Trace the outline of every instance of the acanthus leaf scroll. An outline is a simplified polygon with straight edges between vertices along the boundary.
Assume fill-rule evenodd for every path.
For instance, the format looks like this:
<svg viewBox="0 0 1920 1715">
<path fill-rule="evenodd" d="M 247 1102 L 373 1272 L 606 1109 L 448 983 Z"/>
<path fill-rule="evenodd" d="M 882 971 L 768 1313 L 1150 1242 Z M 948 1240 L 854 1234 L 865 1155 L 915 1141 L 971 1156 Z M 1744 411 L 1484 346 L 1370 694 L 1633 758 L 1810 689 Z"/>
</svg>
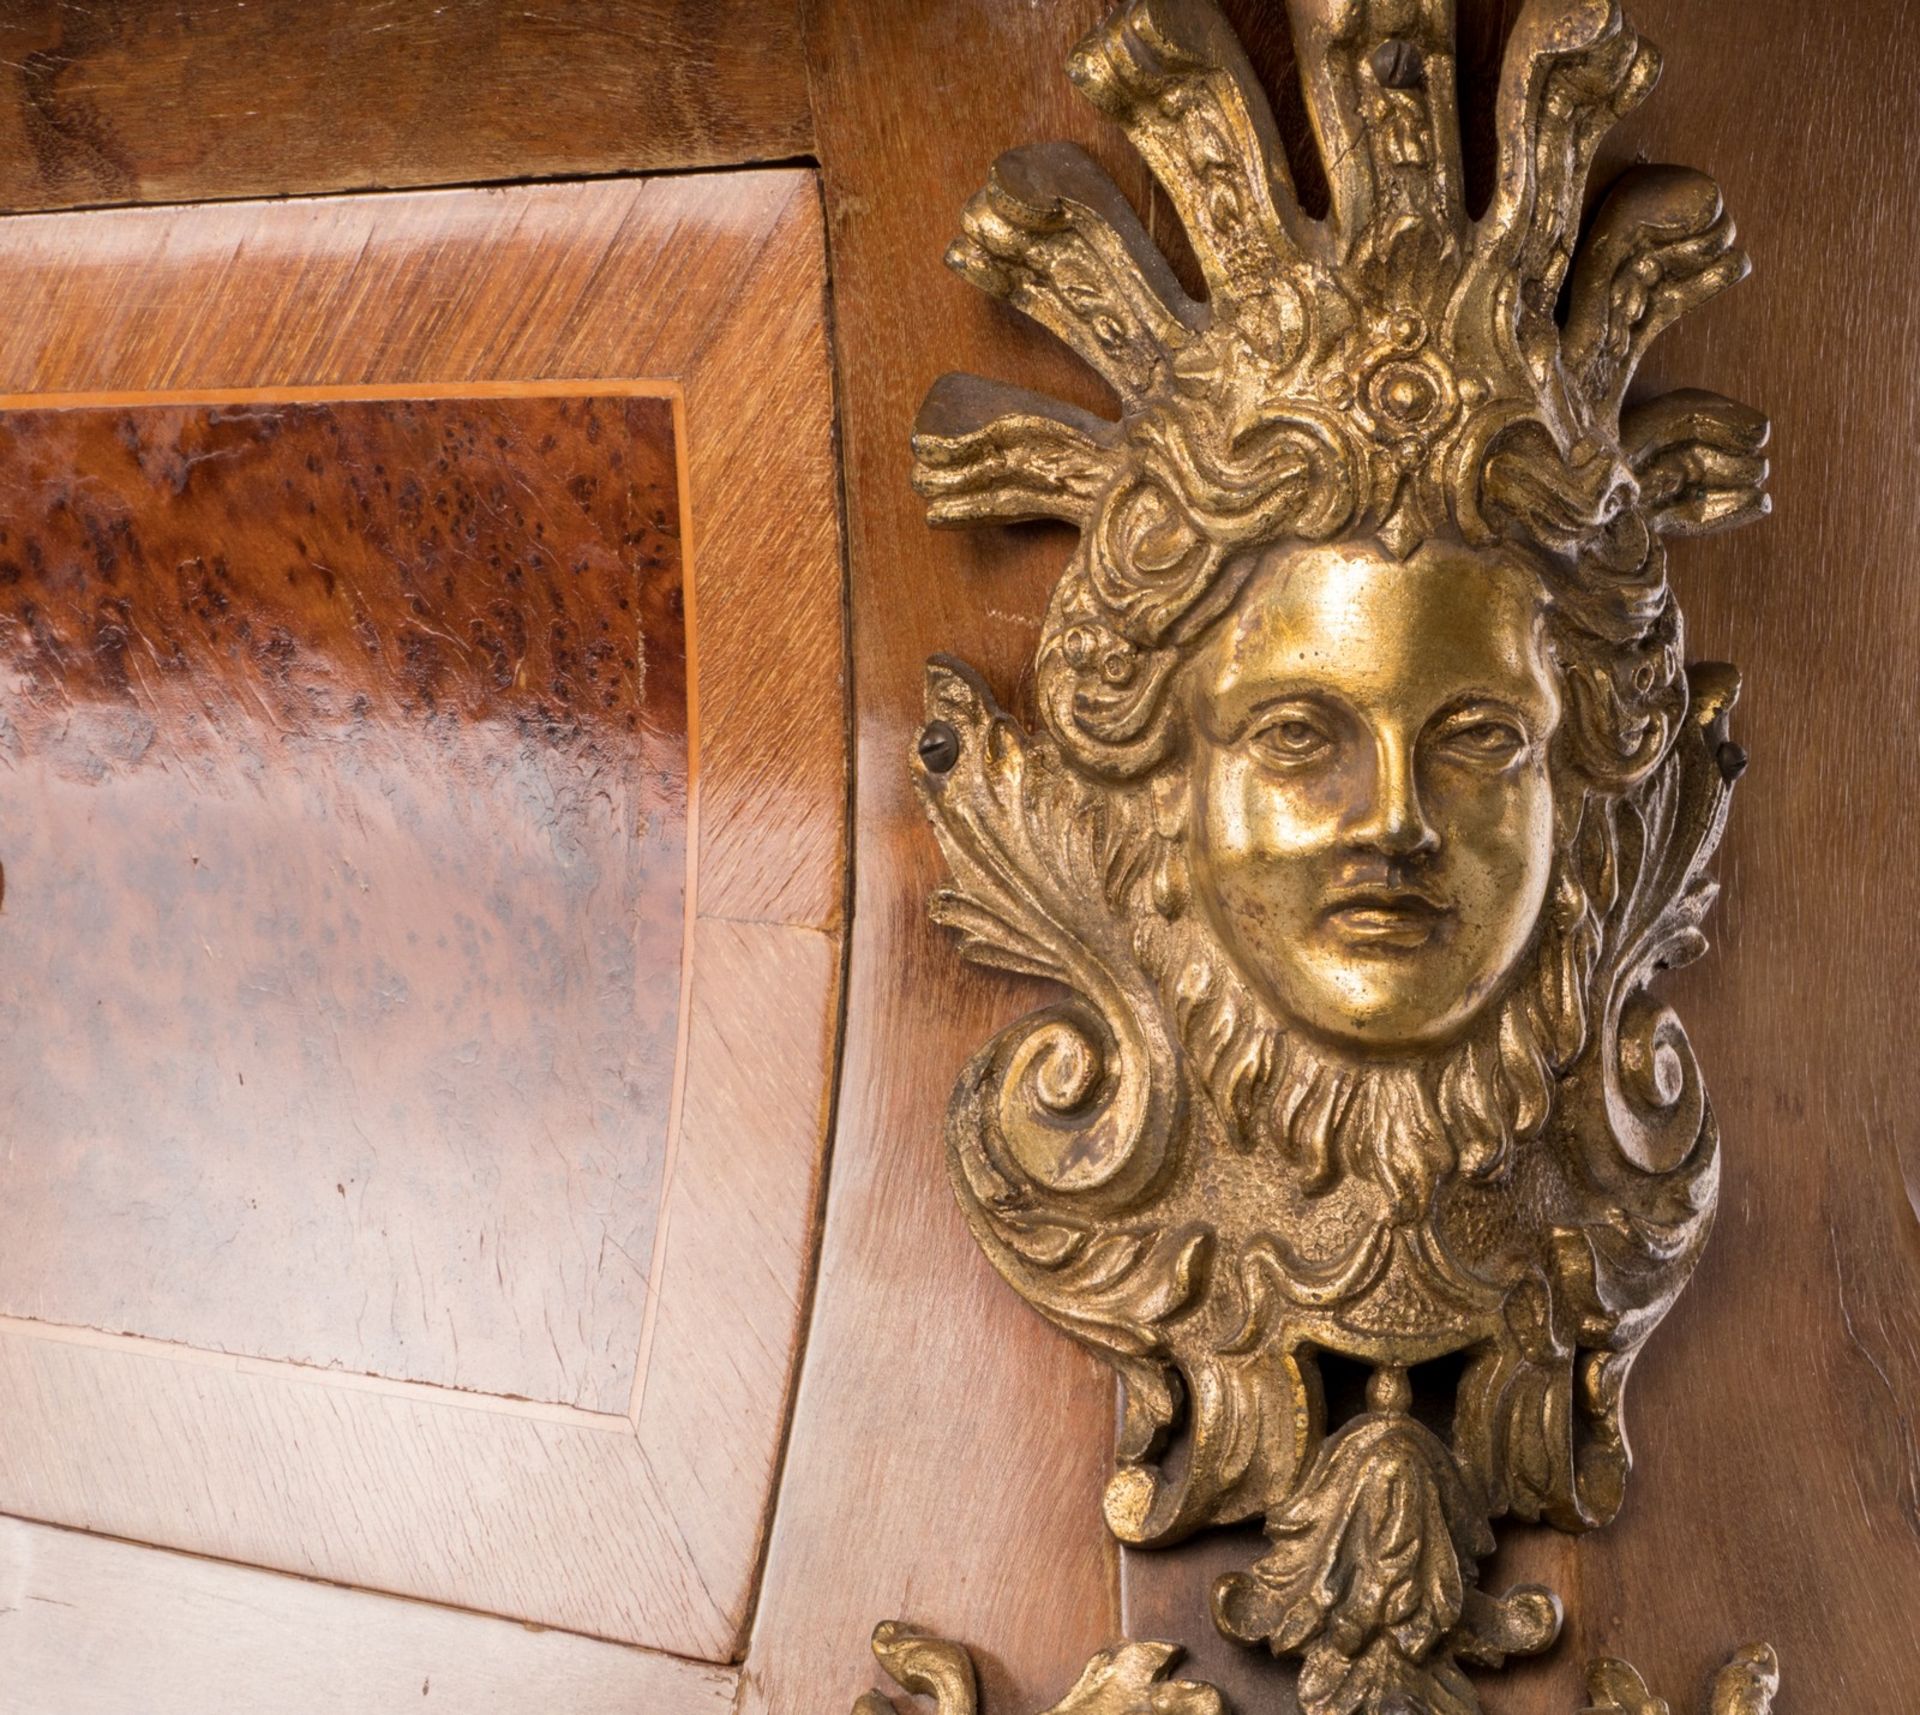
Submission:
<svg viewBox="0 0 1920 1715">
<path fill-rule="evenodd" d="M 1044 1715 L 1227 1715 L 1219 1690 L 1204 1683 L 1171 1677 L 1181 1651 L 1170 1644 L 1122 1642 L 1094 1654 L 1074 1684 Z M 982 1715 L 972 1655 L 963 1647 L 895 1620 L 876 1626 L 871 1650 L 899 1688 L 932 1699 L 934 1715 Z M 1715 1676 L 1700 1715 L 1769 1715 L 1779 1683 L 1778 1663 L 1769 1647 L 1756 1644 L 1738 1652 Z M 1668 1703 L 1650 1693 L 1641 1675 L 1627 1663 L 1605 1658 L 1592 1664 L 1587 1677 L 1588 1706 L 1577 1715 L 1671 1715 Z M 851 1715 L 898 1715 L 896 1703 L 876 1691 L 858 1697 Z"/>
<path fill-rule="evenodd" d="M 1695 389 L 1627 402 L 1635 367 L 1657 333 L 1747 271 L 1715 185 L 1677 167 L 1632 172 L 1578 234 L 1587 171 L 1604 130 L 1652 88 L 1660 59 L 1610 0 L 1535 0 L 1514 28 L 1499 97 L 1495 196 L 1477 221 L 1463 208 L 1449 0 L 1290 0 L 1297 49 L 1332 200 L 1325 221 L 1300 212 L 1265 97 L 1213 0 L 1127 0 L 1073 52 L 1071 79 L 1137 146 L 1184 226 L 1207 294 L 1193 299 L 1092 158 L 1063 144 L 1012 151 L 966 211 L 951 265 L 1053 332 L 1113 388 L 1117 420 L 969 376 L 936 383 L 915 429 L 916 481 L 940 525 L 1056 517 L 1081 533 L 1047 611 L 1034 664 L 1038 725 L 1023 728 L 961 662 L 930 663 L 916 781 L 952 876 L 932 908 L 973 960 L 1058 982 L 1064 998 L 994 1037 L 963 1073 L 947 1115 L 947 1162 L 966 1219 L 995 1268 L 1041 1313 L 1114 1366 L 1125 1404 L 1104 1515 L 1115 1536 L 1144 1548 L 1257 1518 L 1271 1550 L 1213 1592 L 1222 1631 L 1297 1660 L 1307 1715 L 1478 1709 L 1461 1667 L 1548 1648 L 1561 1616 L 1550 1591 L 1478 1587 L 1501 1518 L 1590 1530 L 1620 1507 L 1630 1460 L 1621 1407 L 1633 1359 L 1689 1279 L 1718 1197 L 1718 1132 L 1687 1037 L 1654 980 L 1703 952 L 1712 858 L 1744 758 L 1727 733 L 1739 679 L 1727 665 L 1688 663 L 1664 542 L 1765 514 L 1764 417 Z M 1328 1358 L 1366 1367 L 1364 1405 L 1329 1401 Z"/>
</svg>

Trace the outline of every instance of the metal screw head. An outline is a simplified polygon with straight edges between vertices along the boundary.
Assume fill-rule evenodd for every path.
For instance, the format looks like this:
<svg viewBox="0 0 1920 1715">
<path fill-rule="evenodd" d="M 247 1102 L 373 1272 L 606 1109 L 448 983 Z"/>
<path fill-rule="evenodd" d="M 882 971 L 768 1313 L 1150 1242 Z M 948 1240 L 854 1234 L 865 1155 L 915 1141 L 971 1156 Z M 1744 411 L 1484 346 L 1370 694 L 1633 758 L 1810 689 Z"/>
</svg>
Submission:
<svg viewBox="0 0 1920 1715">
<path fill-rule="evenodd" d="M 1420 49 L 1413 43 L 1400 37 L 1383 42 L 1373 53 L 1370 63 L 1376 79 L 1383 87 L 1398 90 L 1410 90 L 1420 88 L 1424 81 L 1424 60 Z"/>
<path fill-rule="evenodd" d="M 956 730 L 946 721 L 936 720 L 929 723 L 920 733 L 917 745 L 917 753 L 922 764 L 933 774 L 946 774 L 956 765 L 960 754 L 960 738 Z"/>
</svg>

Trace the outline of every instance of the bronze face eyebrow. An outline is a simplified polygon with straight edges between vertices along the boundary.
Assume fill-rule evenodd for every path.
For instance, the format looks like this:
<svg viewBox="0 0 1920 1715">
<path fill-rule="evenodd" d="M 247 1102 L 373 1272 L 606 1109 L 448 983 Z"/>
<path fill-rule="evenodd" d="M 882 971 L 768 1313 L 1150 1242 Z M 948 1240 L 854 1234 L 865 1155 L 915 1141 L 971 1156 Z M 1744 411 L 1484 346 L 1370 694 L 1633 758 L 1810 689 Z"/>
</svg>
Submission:
<svg viewBox="0 0 1920 1715">
<path fill-rule="evenodd" d="M 1423 723 L 1422 730 L 1463 714 L 1483 710 L 1504 716 L 1520 724 L 1531 742 L 1539 736 L 1534 730 L 1537 723 L 1535 715 L 1506 697 L 1487 691 L 1469 691 L 1457 695 L 1442 705 Z"/>
<path fill-rule="evenodd" d="M 1220 743 L 1235 743 L 1263 716 L 1290 704 L 1307 703 L 1317 705 L 1347 721 L 1358 718 L 1350 704 L 1337 693 L 1321 688 L 1295 688 L 1266 692 L 1240 712 L 1232 724 L 1232 731 L 1223 731 L 1215 717 L 1219 712 L 1216 698 L 1203 698 L 1203 723 L 1209 737 Z"/>
</svg>

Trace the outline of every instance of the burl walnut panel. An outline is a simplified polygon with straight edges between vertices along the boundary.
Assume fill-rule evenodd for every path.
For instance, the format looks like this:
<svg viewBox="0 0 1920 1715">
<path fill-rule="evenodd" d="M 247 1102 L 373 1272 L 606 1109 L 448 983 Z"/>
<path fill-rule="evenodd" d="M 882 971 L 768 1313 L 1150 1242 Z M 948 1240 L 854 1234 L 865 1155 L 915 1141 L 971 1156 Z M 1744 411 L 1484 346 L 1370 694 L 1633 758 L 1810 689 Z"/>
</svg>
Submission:
<svg viewBox="0 0 1920 1715">
<path fill-rule="evenodd" d="M 688 733 L 678 502 L 671 405 L 665 397 L 533 397 L 295 402 L 255 399 L 0 412 L 0 856 L 7 892 L 0 928 L 0 1093 L 12 1145 L 0 1212 L 0 1313 L 610 1412 L 627 1410 L 641 1345 L 674 1066 L 685 896 Z"/>
</svg>

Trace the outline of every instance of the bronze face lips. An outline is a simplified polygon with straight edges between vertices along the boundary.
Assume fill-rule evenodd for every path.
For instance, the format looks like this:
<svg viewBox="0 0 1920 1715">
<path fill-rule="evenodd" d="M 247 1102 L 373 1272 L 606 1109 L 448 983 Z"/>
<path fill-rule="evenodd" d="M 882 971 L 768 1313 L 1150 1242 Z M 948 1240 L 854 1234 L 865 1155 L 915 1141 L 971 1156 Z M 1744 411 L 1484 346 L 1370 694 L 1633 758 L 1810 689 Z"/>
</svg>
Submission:
<svg viewBox="0 0 1920 1715">
<path fill-rule="evenodd" d="M 1450 908 L 1416 887 L 1390 886 L 1359 886 L 1338 891 L 1322 915 L 1322 923 L 1329 932 L 1355 950 L 1413 950 L 1424 946 L 1441 934 L 1454 914 Z"/>
</svg>

